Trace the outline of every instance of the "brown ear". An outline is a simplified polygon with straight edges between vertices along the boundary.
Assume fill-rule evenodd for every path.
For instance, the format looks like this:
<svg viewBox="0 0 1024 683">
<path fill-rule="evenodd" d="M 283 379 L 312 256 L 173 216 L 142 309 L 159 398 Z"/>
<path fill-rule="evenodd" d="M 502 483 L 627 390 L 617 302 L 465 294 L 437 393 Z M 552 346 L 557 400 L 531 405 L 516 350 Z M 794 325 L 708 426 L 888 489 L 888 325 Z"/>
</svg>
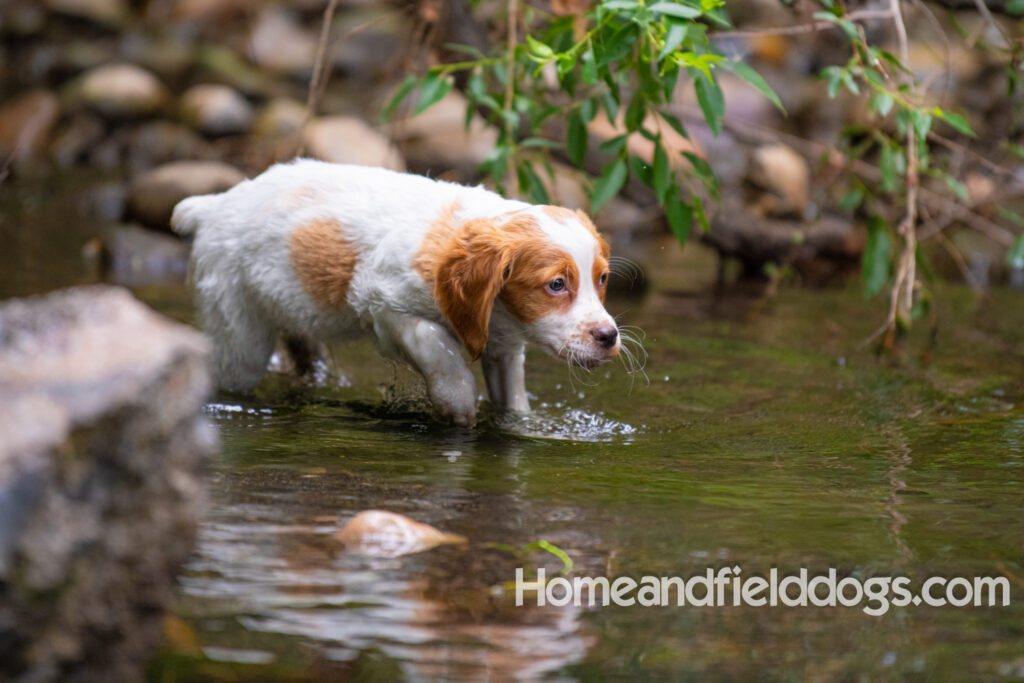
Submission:
<svg viewBox="0 0 1024 683">
<path fill-rule="evenodd" d="M 442 312 L 465 345 L 474 360 L 482 354 L 488 338 L 488 325 L 493 305 L 503 286 L 513 258 L 513 243 L 509 240 L 510 234 L 505 233 L 489 220 L 479 219 L 467 222 L 440 264 L 436 274 L 435 295 Z"/>
</svg>

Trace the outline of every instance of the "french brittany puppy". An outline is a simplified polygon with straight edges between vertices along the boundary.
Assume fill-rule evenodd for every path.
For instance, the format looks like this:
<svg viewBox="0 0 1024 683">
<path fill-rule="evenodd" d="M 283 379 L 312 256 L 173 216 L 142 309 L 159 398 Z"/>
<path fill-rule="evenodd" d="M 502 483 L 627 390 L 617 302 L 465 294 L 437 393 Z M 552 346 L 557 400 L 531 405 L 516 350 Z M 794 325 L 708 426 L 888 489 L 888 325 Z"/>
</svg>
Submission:
<svg viewBox="0 0 1024 683">
<path fill-rule="evenodd" d="M 578 367 L 592 368 L 615 357 L 620 351 L 619 329 L 603 305 L 609 272 L 609 247 L 583 212 L 504 199 L 490 191 L 377 168 L 299 160 L 277 165 L 223 193 L 186 198 L 176 206 L 171 223 L 177 233 L 194 236 L 190 268 L 202 325 L 214 342 L 214 373 L 219 386 L 231 390 L 248 390 L 262 378 L 278 336 L 328 343 L 360 332 L 370 334 L 383 356 L 408 363 L 423 376 L 438 419 L 466 427 L 475 423 L 477 386 L 459 347 L 463 345 L 473 359 L 481 358 L 489 397 L 497 407 L 513 411 L 530 410 L 524 382 L 524 346 L 530 342 Z"/>
</svg>

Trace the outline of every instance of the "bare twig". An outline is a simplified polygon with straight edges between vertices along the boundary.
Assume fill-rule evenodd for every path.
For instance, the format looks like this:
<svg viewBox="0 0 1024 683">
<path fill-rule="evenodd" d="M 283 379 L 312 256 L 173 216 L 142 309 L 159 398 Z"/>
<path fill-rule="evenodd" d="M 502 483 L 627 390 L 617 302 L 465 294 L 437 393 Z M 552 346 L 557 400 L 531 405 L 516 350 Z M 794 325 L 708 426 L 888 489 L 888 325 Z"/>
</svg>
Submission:
<svg viewBox="0 0 1024 683">
<path fill-rule="evenodd" d="M 929 131 L 928 138 L 948 149 L 961 152 L 968 156 L 994 173 L 1004 176 L 1010 181 L 1017 184 L 1024 185 L 1024 178 L 1022 178 L 1013 170 L 992 161 L 983 155 L 971 150 L 968 146 L 964 145 L 932 131 Z"/>
<path fill-rule="evenodd" d="M 916 281 L 917 215 L 917 204 L 919 187 L 917 143 L 915 125 L 908 125 L 906 140 L 907 165 L 906 170 L 906 214 L 899 224 L 897 230 L 904 243 L 898 262 L 895 281 L 893 288 L 886 339 L 886 346 L 892 348 L 898 325 L 909 325 Z M 896 31 L 901 63 L 909 65 L 909 45 L 900 0 L 890 0 L 890 6 Z M 904 81 L 908 80 L 904 75 Z"/>
<path fill-rule="evenodd" d="M 815 21 L 791 26 L 758 28 L 711 33 L 715 38 L 728 38 L 737 37 L 742 38 L 769 35 L 796 35 L 838 28 L 835 23 L 826 21 Z M 851 12 L 845 16 L 851 21 L 862 21 L 891 19 L 893 15 L 891 10 L 862 10 Z"/>
<path fill-rule="evenodd" d="M 514 141 L 514 127 L 512 123 L 512 113 L 514 94 L 515 52 L 517 41 L 517 19 L 518 5 L 517 0 L 508 0 L 507 10 L 508 14 L 506 63 L 507 77 L 505 95 L 503 123 L 505 128 L 506 143 L 511 147 Z M 514 198 L 518 193 L 518 186 L 516 174 L 514 154 L 509 154 L 507 161 L 508 191 L 509 196 Z"/>
<path fill-rule="evenodd" d="M 963 256 L 950 239 L 940 230 L 934 233 L 938 242 L 948 253 L 960 271 L 965 280 L 975 293 L 980 295 L 984 293 L 984 289 L 970 270 Z"/>
<path fill-rule="evenodd" d="M 324 11 L 321 29 L 314 60 L 312 72 L 307 96 L 306 111 L 301 124 L 296 134 L 295 156 L 300 156 L 304 151 L 303 134 L 307 125 L 317 110 L 329 76 L 329 65 L 326 64 L 331 25 L 334 13 L 338 4 L 338 0 L 330 0 Z"/>
<path fill-rule="evenodd" d="M 996 21 L 984 0 L 974 0 L 975 5 L 985 21 L 999 33 L 1005 42 L 1007 49 L 1012 49 L 1014 42 L 1011 37 L 1000 24 Z"/>
</svg>

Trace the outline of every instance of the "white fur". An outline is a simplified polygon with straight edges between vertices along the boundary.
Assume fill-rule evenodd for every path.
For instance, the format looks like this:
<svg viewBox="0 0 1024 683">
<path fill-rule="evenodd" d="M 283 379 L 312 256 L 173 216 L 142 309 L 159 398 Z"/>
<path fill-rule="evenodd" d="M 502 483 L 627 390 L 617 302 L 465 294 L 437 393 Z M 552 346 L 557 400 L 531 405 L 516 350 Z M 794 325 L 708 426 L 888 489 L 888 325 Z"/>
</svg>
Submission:
<svg viewBox="0 0 1024 683">
<path fill-rule="evenodd" d="M 584 225 L 557 222 L 529 204 L 505 199 L 489 191 L 376 168 L 299 160 L 273 166 L 255 179 L 244 181 L 225 193 L 187 198 L 176 206 L 171 224 L 178 233 L 195 235 L 191 267 L 203 328 L 215 340 L 215 375 L 221 387 L 238 390 L 250 389 L 263 375 L 278 334 L 283 331 L 326 342 L 369 332 L 382 355 L 408 363 L 425 377 L 430 398 L 441 418 L 463 426 L 475 422 L 475 382 L 461 353 L 460 342 L 439 309 L 430 285 L 411 267 L 432 221 L 457 199 L 457 222 L 523 211 L 534 215 L 546 236 L 572 256 L 581 274 L 581 286 L 569 314 L 549 316 L 528 325 L 513 317 L 498 300 L 492 312 L 483 363 L 491 401 L 501 407 L 522 412 L 529 409 L 523 377 L 524 347 L 530 341 L 559 356 L 588 353 L 600 362 L 586 333 L 595 325 L 613 325 L 589 276 L 598 245 Z M 336 220 L 360 255 L 347 291 L 347 309 L 324 312 L 301 286 L 290 261 L 289 238 L 295 227 L 323 218 Z"/>
</svg>

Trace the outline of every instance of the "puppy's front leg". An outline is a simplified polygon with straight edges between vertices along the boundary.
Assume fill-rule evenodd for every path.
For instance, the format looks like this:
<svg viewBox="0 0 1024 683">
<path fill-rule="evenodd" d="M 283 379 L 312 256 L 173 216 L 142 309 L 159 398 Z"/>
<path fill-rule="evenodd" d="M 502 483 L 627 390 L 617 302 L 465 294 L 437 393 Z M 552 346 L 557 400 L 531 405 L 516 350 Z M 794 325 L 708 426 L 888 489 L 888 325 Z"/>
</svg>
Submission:
<svg viewBox="0 0 1024 683">
<path fill-rule="evenodd" d="M 515 346 L 487 346 L 482 357 L 482 363 L 490 401 L 496 406 L 510 411 L 529 412 L 530 408 L 526 392 L 524 367 L 525 359 L 525 345 L 520 344 Z"/>
<path fill-rule="evenodd" d="M 474 376 L 463 359 L 458 339 L 442 325 L 425 319 L 398 313 L 381 314 L 374 322 L 379 340 L 392 348 L 388 349 L 411 364 L 425 379 L 429 396 L 437 416 L 441 421 L 459 426 L 473 426 L 476 420 L 476 388 Z"/>
</svg>

